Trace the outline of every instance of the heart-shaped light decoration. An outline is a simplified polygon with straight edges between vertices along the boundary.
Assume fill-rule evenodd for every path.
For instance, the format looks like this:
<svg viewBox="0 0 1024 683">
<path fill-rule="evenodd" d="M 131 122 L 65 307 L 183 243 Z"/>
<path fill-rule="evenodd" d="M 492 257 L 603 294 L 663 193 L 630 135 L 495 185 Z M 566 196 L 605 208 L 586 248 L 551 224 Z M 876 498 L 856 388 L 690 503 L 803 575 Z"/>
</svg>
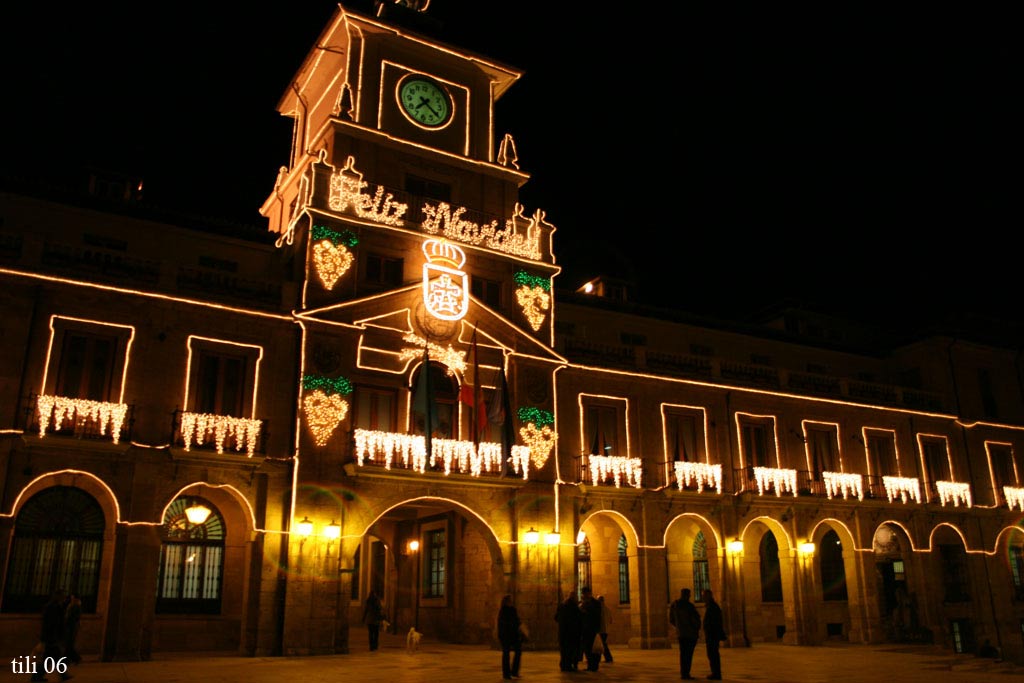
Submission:
<svg viewBox="0 0 1024 683">
<path fill-rule="evenodd" d="M 306 420 L 313 434 L 317 446 L 324 446 L 329 440 L 334 430 L 346 417 L 349 406 L 347 401 L 338 394 L 329 395 L 319 389 L 305 395 L 303 403 Z"/>
<path fill-rule="evenodd" d="M 345 274 L 352 264 L 353 256 L 343 244 L 334 244 L 330 239 L 324 239 L 313 245 L 313 259 L 317 274 L 324 287 L 328 290 L 333 289 L 339 278 Z"/>
</svg>

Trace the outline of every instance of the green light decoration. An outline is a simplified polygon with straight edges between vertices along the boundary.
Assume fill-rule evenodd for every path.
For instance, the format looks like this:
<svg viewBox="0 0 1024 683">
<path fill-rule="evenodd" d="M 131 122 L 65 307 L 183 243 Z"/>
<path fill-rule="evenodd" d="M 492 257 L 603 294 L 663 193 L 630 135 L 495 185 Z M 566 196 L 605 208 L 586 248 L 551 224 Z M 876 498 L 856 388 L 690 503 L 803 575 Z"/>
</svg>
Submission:
<svg viewBox="0 0 1024 683">
<path fill-rule="evenodd" d="M 514 279 L 517 284 L 529 287 L 539 287 L 548 293 L 551 288 L 551 283 L 550 278 L 531 274 L 524 271 L 517 271 L 514 275 Z"/>
<path fill-rule="evenodd" d="M 318 375 L 304 375 L 302 383 L 303 389 L 308 391 L 321 390 L 325 395 L 337 394 L 346 395 L 351 394 L 353 389 L 350 381 L 346 378 L 342 376 L 335 378 L 330 378 Z"/>
<path fill-rule="evenodd" d="M 531 406 L 525 406 L 518 409 L 517 414 L 520 421 L 524 423 L 532 423 L 541 428 L 547 425 L 554 426 L 554 421 L 553 412 Z"/>
<path fill-rule="evenodd" d="M 337 247 L 339 243 L 351 248 L 358 244 L 358 239 L 352 231 L 348 230 L 336 231 L 321 225 L 314 225 L 312 231 L 312 237 L 314 241 L 330 240 Z"/>
</svg>

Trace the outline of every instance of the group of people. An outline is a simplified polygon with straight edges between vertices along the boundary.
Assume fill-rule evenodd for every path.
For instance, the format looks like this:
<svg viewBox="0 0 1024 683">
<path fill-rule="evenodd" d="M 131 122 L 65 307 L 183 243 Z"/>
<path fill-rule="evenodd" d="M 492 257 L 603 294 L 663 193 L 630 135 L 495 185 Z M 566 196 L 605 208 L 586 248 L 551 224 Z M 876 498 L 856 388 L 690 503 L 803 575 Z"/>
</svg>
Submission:
<svg viewBox="0 0 1024 683">
<path fill-rule="evenodd" d="M 63 589 L 56 589 L 43 609 L 39 642 L 37 649 L 41 655 L 56 662 L 62 658 L 69 664 L 80 664 L 81 658 L 76 648 L 76 641 L 79 629 L 82 610 L 81 600 L 75 592 L 69 593 Z M 33 674 L 31 681 L 47 681 L 45 675 L 38 666 L 38 672 Z M 60 675 L 62 680 L 69 680 L 72 676 L 64 670 Z"/>
<path fill-rule="evenodd" d="M 581 588 L 581 598 L 578 602 L 575 594 L 570 594 L 559 606 L 554 617 L 558 624 L 558 635 L 561 671 L 577 671 L 580 663 L 585 660 L 587 671 L 598 671 L 602 656 L 606 662 L 612 662 L 613 658 L 607 644 L 608 628 L 612 620 L 611 611 L 605 604 L 603 596 L 595 597 L 589 585 Z"/>
<path fill-rule="evenodd" d="M 685 680 L 693 680 L 691 673 L 693 655 L 702 627 L 704 631 L 707 655 L 711 671 L 708 680 L 721 680 L 721 662 L 719 649 L 721 641 L 726 639 L 722 610 L 715 600 L 710 589 L 705 589 L 702 594 L 705 610 L 703 621 L 696 607 L 690 600 L 691 589 L 683 588 L 679 599 L 673 602 L 670 608 L 670 623 L 675 627 L 678 640 L 681 678 Z"/>
</svg>

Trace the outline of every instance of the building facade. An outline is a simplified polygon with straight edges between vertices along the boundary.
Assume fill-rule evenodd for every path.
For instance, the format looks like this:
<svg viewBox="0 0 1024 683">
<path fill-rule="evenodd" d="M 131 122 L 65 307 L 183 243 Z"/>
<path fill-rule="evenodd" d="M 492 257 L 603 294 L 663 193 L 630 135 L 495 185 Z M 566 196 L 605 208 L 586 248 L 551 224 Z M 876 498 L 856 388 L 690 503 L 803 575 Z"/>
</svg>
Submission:
<svg viewBox="0 0 1024 683">
<path fill-rule="evenodd" d="M 278 105 L 294 122 L 292 154 L 261 209 L 270 232 L 256 235 L 6 192 L 0 242 L 0 297 L 8 314 L 0 328 L 0 568 L 0 630 L 5 642 L 31 641 L 42 606 L 54 588 L 72 588 L 84 599 L 82 650 L 111 658 L 146 658 L 152 651 L 230 649 L 247 655 L 343 653 L 360 641 L 362 604 L 371 590 L 381 596 L 393 629 L 461 643 L 488 643 L 502 595 L 512 594 L 538 645 L 554 645 L 556 602 L 587 584 L 613 607 L 612 640 L 647 649 L 671 645 L 668 606 L 682 588 L 712 588 L 725 612 L 729 643 L 936 642 L 966 653 L 987 638 L 1014 659 L 1024 659 L 1024 491 L 1017 461 L 1024 445 L 1024 403 L 1017 350 L 940 336 L 886 345 L 857 328 L 794 310 L 745 328 L 632 306 L 623 287 L 605 279 L 556 298 L 555 230 L 541 209 L 518 202 L 529 175 L 519 168 L 514 139 L 494 129 L 495 104 L 522 74 L 508 66 L 431 38 L 417 10 L 383 3 L 374 17 L 338 8 Z"/>
</svg>

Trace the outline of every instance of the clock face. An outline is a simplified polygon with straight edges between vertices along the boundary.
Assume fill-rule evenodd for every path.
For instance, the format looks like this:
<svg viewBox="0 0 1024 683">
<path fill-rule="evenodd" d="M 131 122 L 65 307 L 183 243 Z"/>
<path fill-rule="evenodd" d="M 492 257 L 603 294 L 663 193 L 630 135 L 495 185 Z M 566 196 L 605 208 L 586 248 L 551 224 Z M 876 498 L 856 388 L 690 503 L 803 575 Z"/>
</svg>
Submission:
<svg viewBox="0 0 1024 683">
<path fill-rule="evenodd" d="M 415 76 L 405 78 L 399 86 L 398 97 L 402 110 L 411 120 L 422 126 L 430 128 L 440 128 L 447 124 L 451 118 L 452 110 L 451 101 L 446 91 L 438 84 L 424 77 Z"/>
</svg>

